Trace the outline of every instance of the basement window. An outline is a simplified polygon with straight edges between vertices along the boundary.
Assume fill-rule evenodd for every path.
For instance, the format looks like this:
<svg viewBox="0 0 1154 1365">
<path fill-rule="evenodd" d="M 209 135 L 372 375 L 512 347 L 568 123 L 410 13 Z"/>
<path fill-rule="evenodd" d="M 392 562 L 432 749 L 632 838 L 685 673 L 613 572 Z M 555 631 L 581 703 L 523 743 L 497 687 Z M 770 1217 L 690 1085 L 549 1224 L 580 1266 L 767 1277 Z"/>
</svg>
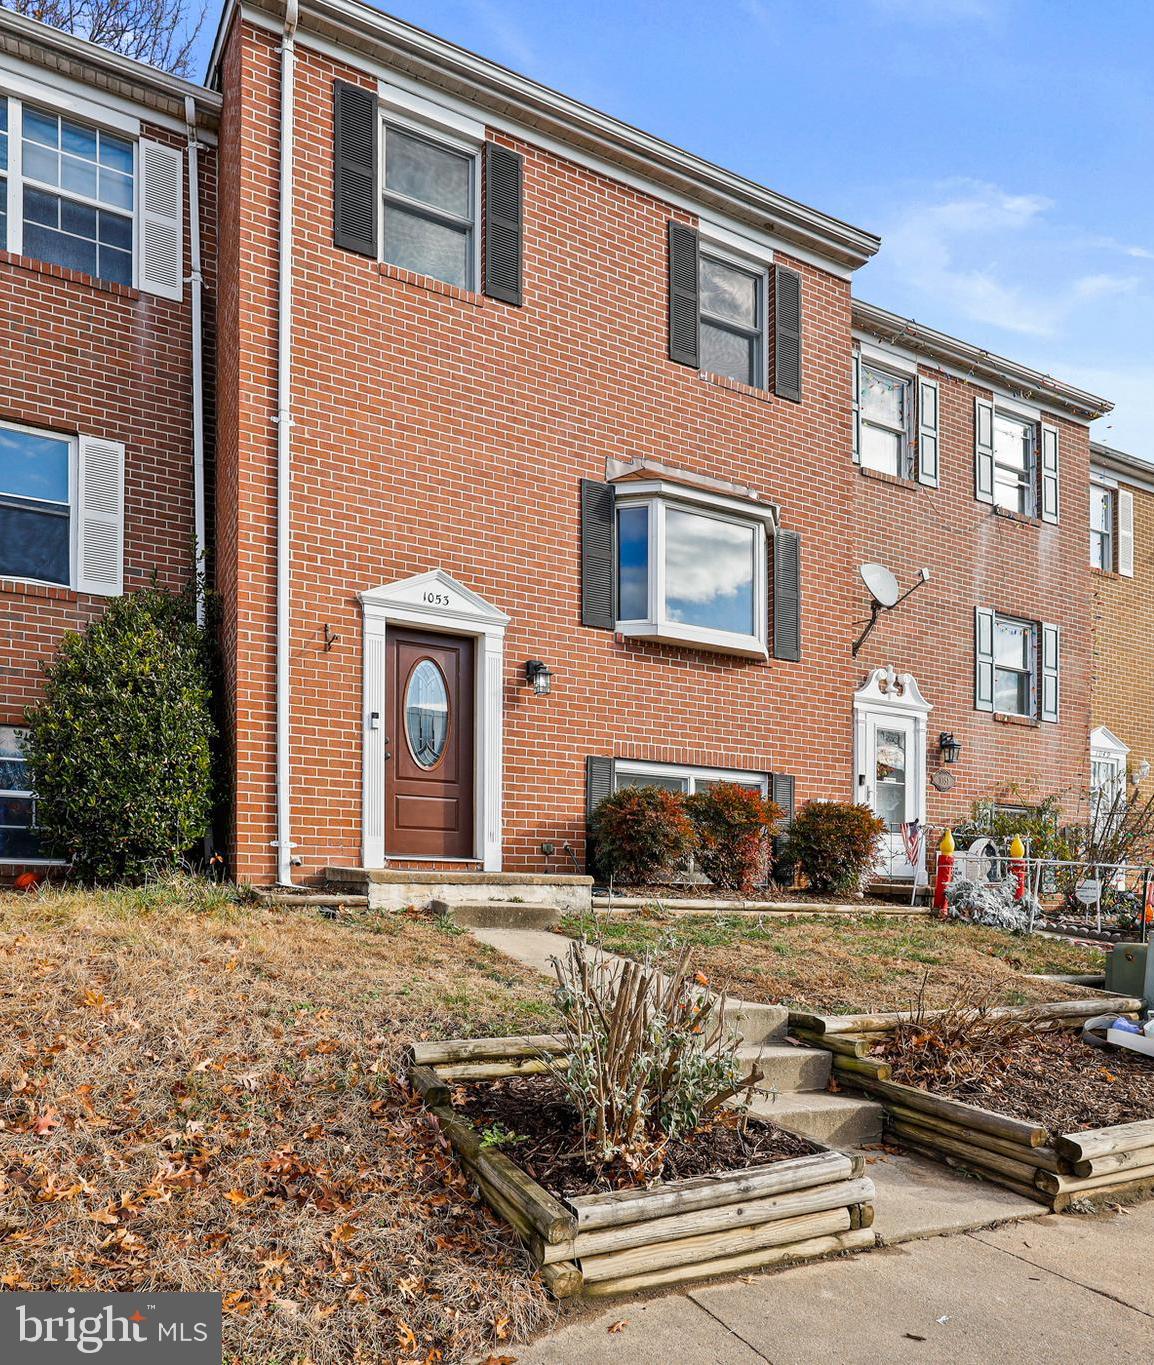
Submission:
<svg viewBox="0 0 1154 1365">
<path fill-rule="evenodd" d="M 44 861 L 36 826 L 36 804 L 23 755 L 23 731 L 11 726 L 0 726 L 0 861 L 15 862 L 35 862 Z"/>
</svg>

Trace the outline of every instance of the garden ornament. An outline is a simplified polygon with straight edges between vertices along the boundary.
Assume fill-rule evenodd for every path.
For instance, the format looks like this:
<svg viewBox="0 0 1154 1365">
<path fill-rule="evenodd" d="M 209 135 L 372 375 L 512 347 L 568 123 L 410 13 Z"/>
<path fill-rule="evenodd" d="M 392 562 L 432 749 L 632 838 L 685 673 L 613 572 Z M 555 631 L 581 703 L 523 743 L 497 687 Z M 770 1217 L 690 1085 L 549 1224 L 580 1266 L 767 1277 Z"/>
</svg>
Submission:
<svg viewBox="0 0 1154 1365">
<path fill-rule="evenodd" d="M 955 859 L 955 842 L 951 830 L 947 829 L 939 842 L 933 906 L 944 919 L 947 909 L 947 889 L 952 879 Z"/>
</svg>

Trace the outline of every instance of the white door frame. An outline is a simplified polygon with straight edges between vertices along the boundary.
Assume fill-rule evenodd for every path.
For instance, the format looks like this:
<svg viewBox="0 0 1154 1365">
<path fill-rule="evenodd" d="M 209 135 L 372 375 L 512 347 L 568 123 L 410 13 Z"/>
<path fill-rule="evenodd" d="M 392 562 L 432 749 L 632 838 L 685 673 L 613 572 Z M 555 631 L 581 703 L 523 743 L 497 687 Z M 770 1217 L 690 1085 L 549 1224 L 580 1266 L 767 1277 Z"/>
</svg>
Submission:
<svg viewBox="0 0 1154 1365">
<path fill-rule="evenodd" d="M 362 857 L 365 868 L 384 868 L 389 853 L 385 846 L 385 746 L 388 690 L 386 640 L 388 625 L 400 625 L 476 639 L 474 727 L 475 737 L 473 858 L 481 861 L 485 872 L 502 870 L 502 759 L 504 634 L 511 618 L 438 568 L 429 572 L 361 593 L 364 639 L 362 728 L 363 732 Z M 402 861 L 422 861 L 400 854 Z M 402 736 L 392 736 L 394 743 L 402 742 Z"/>
<path fill-rule="evenodd" d="M 871 750 L 869 735 L 871 724 L 901 721 L 912 722 L 913 743 L 907 757 L 907 809 L 911 806 L 924 827 L 927 818 L 928 714 L 933 708 L 923 696 L 913 675 L 908 673 L 895 673 L 891 668 L 878 668 L 871 672 L 863 685 L 854 695 L 855 801 L 872 806 L 872 775 L 867 771 Z"/>
</svg>

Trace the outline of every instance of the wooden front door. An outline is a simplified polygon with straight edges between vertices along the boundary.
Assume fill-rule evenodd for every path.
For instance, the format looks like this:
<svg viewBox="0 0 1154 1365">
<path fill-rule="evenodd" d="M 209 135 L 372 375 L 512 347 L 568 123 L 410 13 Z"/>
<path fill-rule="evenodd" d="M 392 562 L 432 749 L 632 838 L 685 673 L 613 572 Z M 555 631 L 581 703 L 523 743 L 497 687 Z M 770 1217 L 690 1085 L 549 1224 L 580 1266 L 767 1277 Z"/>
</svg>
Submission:
<svg viewBox="0 0 1154 1365">
<path fill-rule="evenodd" d="M 390 627 L 387 633 L 387 703 L 385 856 L 474 858 L 474 639 Z"/>
</svg>

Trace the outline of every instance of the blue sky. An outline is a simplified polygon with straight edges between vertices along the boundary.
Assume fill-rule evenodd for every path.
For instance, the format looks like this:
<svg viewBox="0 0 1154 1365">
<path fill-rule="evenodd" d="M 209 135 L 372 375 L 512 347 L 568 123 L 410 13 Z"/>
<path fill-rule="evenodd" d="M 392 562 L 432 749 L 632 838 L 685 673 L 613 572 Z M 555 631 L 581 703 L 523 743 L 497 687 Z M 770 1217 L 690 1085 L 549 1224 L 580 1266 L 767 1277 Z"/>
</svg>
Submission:
<svg viewBox="0 0 1154 1365">
<path fill-rule="evenodd" d="M 806 203 L 882 235 L 882 252 L 854 280 L 858 295 L 1115 399 L 1117 411 L 1094 427 L 1095 437 L 1154 461 L 1154 5 L 1145 0 L 713 0 L 428 0 L 390 0 L 391 12 Z"/>
</svg>

